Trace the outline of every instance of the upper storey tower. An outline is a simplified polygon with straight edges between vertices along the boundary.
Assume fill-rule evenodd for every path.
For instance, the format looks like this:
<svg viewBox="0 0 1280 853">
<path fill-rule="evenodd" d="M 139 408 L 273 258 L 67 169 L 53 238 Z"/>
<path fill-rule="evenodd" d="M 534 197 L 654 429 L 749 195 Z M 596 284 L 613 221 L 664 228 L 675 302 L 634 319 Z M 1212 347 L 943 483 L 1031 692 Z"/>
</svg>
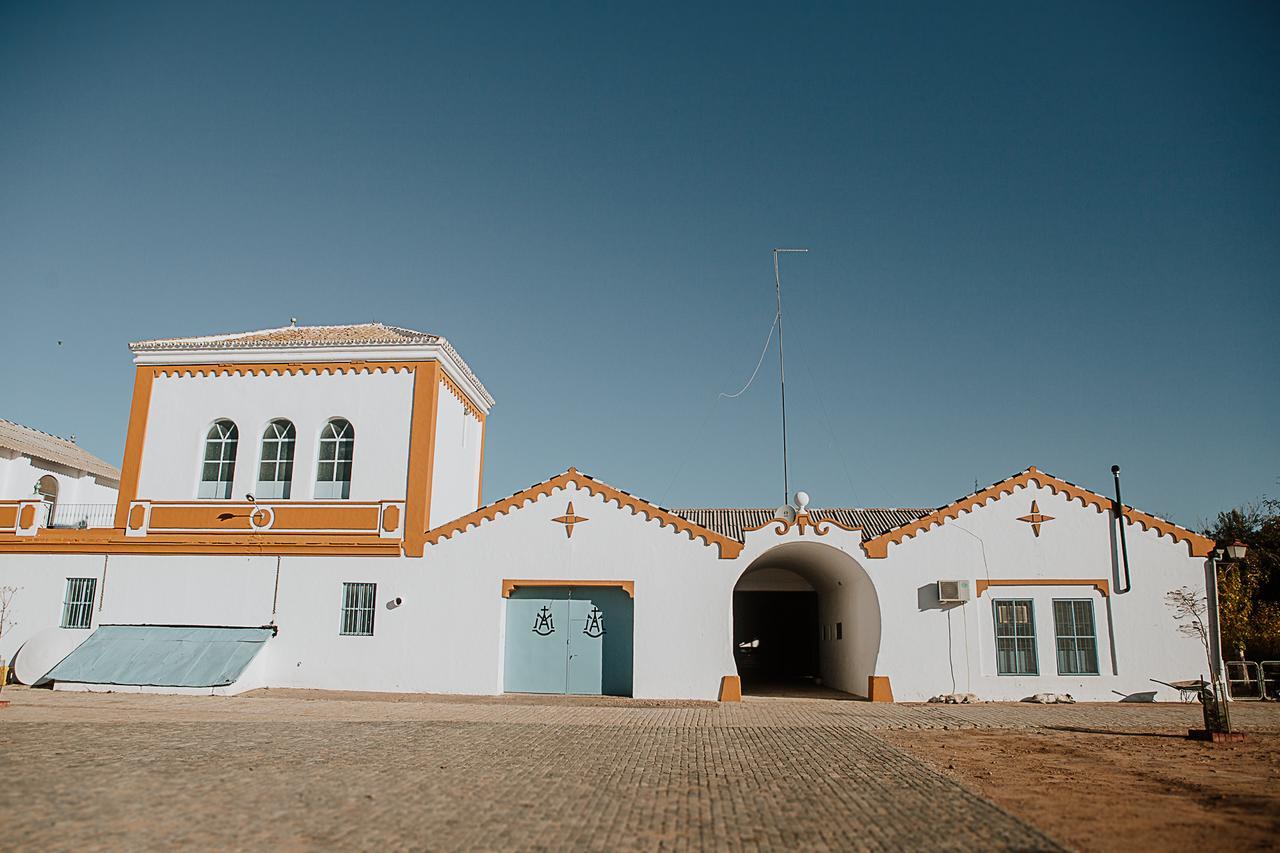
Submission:
<svg viewBox="0 0 1280 853">
<path fill-rule="evenodd" d="M 249 506 L 251 525 L 318 531 L 340 531 L 358 509 L 375 512 L 382 535 L 403 535 L 406 553 L 421 554 L 422 532 L 479 507 L 485 420 L 494 399 L 444 337 L 377 323 L 336 326 L 295 326 L 232 334 L 132 342 L 136 375 L 116 518 L 116 528 L 153 528 L 157 506 L 168 522 L 197 532 L 218 519 L 203 517 L 216 507 L 225 516 L 228 503 Z"/>
</svg>

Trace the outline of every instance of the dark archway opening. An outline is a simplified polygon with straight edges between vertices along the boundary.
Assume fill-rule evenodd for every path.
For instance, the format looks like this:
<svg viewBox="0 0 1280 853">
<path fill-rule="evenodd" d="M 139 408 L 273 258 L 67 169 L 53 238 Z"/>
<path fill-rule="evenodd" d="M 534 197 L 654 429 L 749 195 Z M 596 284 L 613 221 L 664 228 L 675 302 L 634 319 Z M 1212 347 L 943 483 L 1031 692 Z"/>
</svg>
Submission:
<svg viewBox="0 0 1280 853">
<path fill-rule="evenodd" d="M 739 577 L 732 594 L 733 618 L 732 646 L 734 661 L 744 694 L 813 698 L 850 699 L 867 696 L 879 653 L 880 635 L 880 610 L 874 584 L 857 560 L 841 549 L 819 542 L 791 542 L 772 547 L 754 559 Z"/>
<path fill-rule="evenodd" d="M 735 660 L 745 691 L 749 693 L 772 693 L 782 689 L 819 684 L 818 611 L 818 594 L 813 591 L 773 591 L 735 591 L 733 604 Z"/>
</svg>

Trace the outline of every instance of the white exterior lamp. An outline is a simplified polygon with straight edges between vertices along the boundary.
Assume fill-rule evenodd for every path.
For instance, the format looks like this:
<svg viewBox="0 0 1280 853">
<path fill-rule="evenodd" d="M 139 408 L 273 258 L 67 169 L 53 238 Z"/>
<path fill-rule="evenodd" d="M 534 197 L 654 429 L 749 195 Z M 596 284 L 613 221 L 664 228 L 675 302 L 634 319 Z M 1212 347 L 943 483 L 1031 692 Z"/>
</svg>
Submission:
<svg viewBox="0 0 1280 853">
<path fill-rule="evenodd" d="M 1242 561 L 1247 552 L 1247 546 L 1241 540 L 1236 540 L 1226 547 L 1227 552 L 1232 561 Z"/>
</svg>

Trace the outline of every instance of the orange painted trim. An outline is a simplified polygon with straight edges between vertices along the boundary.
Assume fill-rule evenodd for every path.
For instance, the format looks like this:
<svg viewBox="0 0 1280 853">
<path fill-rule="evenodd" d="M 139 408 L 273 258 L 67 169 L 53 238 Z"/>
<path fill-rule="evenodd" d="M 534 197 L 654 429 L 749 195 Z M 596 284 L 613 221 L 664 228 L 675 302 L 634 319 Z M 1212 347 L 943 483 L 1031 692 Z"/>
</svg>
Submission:
<svg viewBox="0 0 1280 853">
<path fill-rule="evenodd" d="M 375 361 L 353 360 L 349 361 L 237 362 L 225 362 L 200 364 L 150 365 L 146 368 L 155 371 L 157 375 L 170 378 L 189 376 L 226 376 L 305 375 L 359 373 L 383 373 L 414 372 L 420 365 L 441 363 L 433 357 L 415 361 Z M 481 404 L 476 402 L 440 369 L 439 379 L 477 420 L 483 417 Z"/>
<path fill-rule="evenodd" d="M 0 503 L 0 527 L 12 531 L 17 525 L 19 503 L 15 502 L 6 502 Z"/>
<path fill-rule="evenodd" d="M 480 420 L 481 428 L 479 466 L 477 481 L 477 487 L 476 508 L 482 506 L 484 463 L 487 418 L 482 416 Z"/>
<path fill-rule="evenodd" d="M 378 538 L 377 534 L 331 538 L 301 534 L 192 536 L 167 534 L 162 537 L 126 537 L 122 531 L 103 528 L 86 531 L 82 530 L 42 529 L 37 537 L 0 536 L 0 554 L 91 554 L 95 555 L 140 554 L 211 555 L 235 556 L 280 555 L 351 556 L 400 556 L 401 548 L 399 540 Z"/>
<path fill-rule="evenodd" d="M 518 588 L 537 587 L 595 587 L 620 588 L 634 600 L 634 581 L 628 580 L 544 580 L 540 579 L 522 580 L 504 579 L 501 584 L 501 593 L 503 598 L 509 598 L 512 592 Z"/>
<path fill-rule="evenodd" d="M 886 558 L 889 544 L 897 544 L 983 506 L 989 501 L 1013 494 L 1015 490 L 1034 482 L 1056 494 L 1062 494 L 1069 500 L 1079 500 L 1085 507 L 1092 506 L 1100 513 L 1110 511 L 1113 503 L 1111 499 L 1041 471 L 1032 466 L 1026 470 L 941 508 L 917 520 L 865 541 L 863 547 L 868 556 L 874 558 Z M 1215 541 L 1173 523 L 1126 506 L 1121 510 L 1129 523 L 1141 525 L 1144 530 L 1155 530 L 1158 535 L 1171 537 L 1176 542 L 1185 542 L 1192 557 L 1207 557 L 1215 547 Z"/>
<path fill-rule="evenodd" d="M 828 534 L 832 525 L 847 532 L 862 532 L 861 528 L 846 525 L 834 519 L 821 519 L 815 518 L 809 513 L 799 513 L 794 521 L 789 522 L 781 518 L 774 518 L 756 526 L 743 528 L 744 534 L 761 530 L 773 525 L 775 534 L 779 536 L 786 535 L 792 528 L 798 528 L 800 535 L 805 535 L 807 529 L 811 529 L 818 536 L 824 536 Z"/>
<path fill-rule="evenodd" d="M 153 365 L 146 367 L 165 378 L 224 376 L 295 375 L 362 373 L 385 373 L 412 372 L 421 364 L 436 363 L 434 359 L 424 359 L 420 361 L 364 361 L 360 360 L 316 362 L 274 362 L 252 363 L 230 362 L 202 364 Z"/>
<path fill-rule="evenodd" d="M 422 557 L 426 538 L 425 533 L 429 527 L 436 438 L 439 380 L 440 369 L 437 362 L 419 364 L 415 370 L 406 493 L 404 528 L 404 553 L 410 557 Z"/>
<path fill-rule="evenodd" d="M 723 702 L 741 702 L 742 698 L 741 681 L 739 675 L 727 675 L 722 677 L 718 695 L 718 701 Z"/>
<path fill-rule="evenodd" d="M 868 699 L 873 702 L 879 702 L 892 703 L 894 700 L 889 677 L 887 676 L 871 675 L 868 678 Z"/>
<path fill-rule="evenodd" d="M 1109 582 L 1103 579 L 981 579 L 975 582 L 976 597 L 981 597 L 989 587 L 1004 586 L 1088 586 L 1097 590 L 1104 598 L 1109 596 Z"/>
<path fill-rule="evenodd" d="M 190 532 L 253 531 L 257 525 L 260 533 L 277 535 L 281 532 L 307 532 L 358 533 L 377 532 L 381 503 L 350 503 L 286 501 L 278 503 L 267 501 L 252 503 L 245 501 L 194 502 L 156 501 L 150 503 L 150 518 L 147 524 L 147 534 L 166 534 L 170 532 Z M 142 515 L 128 518 L 130 529 L 141 529 Z M 142 505 L 135 505 L 134 510 L 142 509 Z"/>
<path fill-rule="evenodd" d="M 483 415 L 480 409 L 460 387 L 442 370 L 440 373 L 441 384 L 462 404 L 467 413 L 478 420 L 483 420 Z"/>
<path fill-rule="evenodd" d="M 136 372 L 124 453 L 114 523 L 114 528 L 123 529 L 126 525 L 130 503 L 136 499 L 153 382 L 156 372 L 154 368 L 147 366 L 138 366 Z"/>
<path fill-rule="evenodd" d="M 702 539 L 705 544 L 718 546 L 720 559 L 734 559 L 742 552 L 743 543 L 691 522 L 664 509 L 585 475 L 572 468 L 563 473 L 460 518 L 428 531 L 425 538 L 428 544 L 436 544 L 481 523 L 509 513 L 540 497 L 548 497 L 556 490 L 566 488 L 572 483 L 594 496 L 599 495 L 649 519 L 658 521 L 662 526 L 673 526 L 676 531 L 686 533 L 691 540 Z"/>
</svg>

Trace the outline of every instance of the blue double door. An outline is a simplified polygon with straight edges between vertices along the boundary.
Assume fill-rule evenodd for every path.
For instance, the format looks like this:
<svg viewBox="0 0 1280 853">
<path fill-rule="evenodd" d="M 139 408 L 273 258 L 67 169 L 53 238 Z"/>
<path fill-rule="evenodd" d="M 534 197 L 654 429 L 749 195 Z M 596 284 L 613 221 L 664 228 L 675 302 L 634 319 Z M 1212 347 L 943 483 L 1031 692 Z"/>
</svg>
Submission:
<svg viewBox="0 0 1280 853">
<path fill-rule="evenodd" d="M 524 587 L 513 590 L 507 602 L 504 688 L 505 692 L 592 695 L 632 695 L 633 601 L 623 589 L 610 587 Z"/>
</svg>

